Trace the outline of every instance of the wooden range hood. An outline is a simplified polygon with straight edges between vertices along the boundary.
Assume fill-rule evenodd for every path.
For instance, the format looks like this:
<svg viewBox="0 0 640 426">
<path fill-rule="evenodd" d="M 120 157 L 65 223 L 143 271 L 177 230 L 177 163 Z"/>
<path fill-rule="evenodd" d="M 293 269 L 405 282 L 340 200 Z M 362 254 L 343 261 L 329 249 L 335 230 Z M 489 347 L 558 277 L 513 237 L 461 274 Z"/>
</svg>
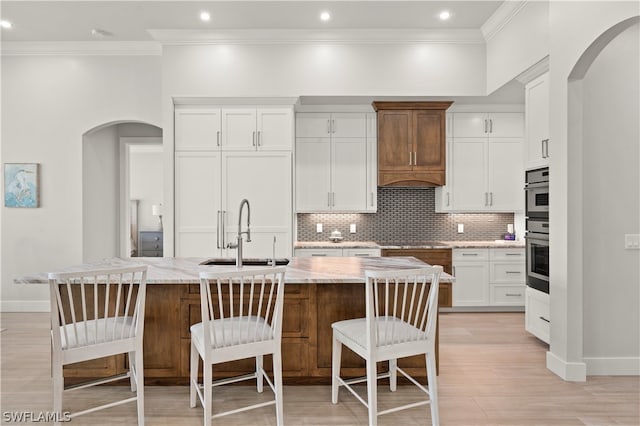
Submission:
<svg viewBox="0 0 640 426">
<path fill-rule="evenodd" d="M 446 111 L 453 102 L 397 102 L 375 101 L 371 104 L 377 113 L 378 163 L 378 186 L 421 187 L 441 186 L 445 184 L 446 150 Z"/>
</svg>

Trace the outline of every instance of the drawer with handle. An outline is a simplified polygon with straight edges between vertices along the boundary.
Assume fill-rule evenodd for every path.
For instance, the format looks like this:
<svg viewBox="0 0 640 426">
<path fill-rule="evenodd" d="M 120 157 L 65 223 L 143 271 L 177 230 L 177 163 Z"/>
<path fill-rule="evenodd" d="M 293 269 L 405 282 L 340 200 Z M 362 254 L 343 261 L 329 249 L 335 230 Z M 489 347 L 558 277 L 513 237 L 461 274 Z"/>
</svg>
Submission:
<svg viewBox="0 0 640 426">
<path fill-rule="evenodd" d="M 490 289 L 490 301 L 491 305 L 500 306 L 523 306 L 525 299 L 525 285 L 511 285 L 491 284 Z"/>
<path fill-rule="evenodd" d="M 493 261 L 502 261 L 525 262 L 525 248 L 491 248 L 489 251 L 490 259 Z"/>
<path fill-rule="evenodd" d="M 480 261 L 484 262 L 488 261 L 489 257 L 489 249 L 454 249 L 452 255 L 454 264 L 458 262 L 469 262 Z"/>
<path fill-rule="evenodd" d="M 490 282 L 495 283 L 519 283 L 524 284 L 526 276 L 525 273 L 525 266 L 524 262 L 518 263 L 494 262 L 490 262 Z"/>
</svg>

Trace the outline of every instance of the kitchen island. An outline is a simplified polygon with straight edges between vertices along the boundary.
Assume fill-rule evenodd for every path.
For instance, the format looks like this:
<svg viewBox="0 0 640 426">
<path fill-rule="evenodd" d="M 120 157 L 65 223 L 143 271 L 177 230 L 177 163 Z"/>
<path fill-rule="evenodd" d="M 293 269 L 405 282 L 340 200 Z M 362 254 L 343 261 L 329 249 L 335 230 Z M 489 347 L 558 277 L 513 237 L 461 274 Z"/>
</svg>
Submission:
<svg viewBox="0 0 640 426">
<path fill-rule="evenodd" d="M 282 345 L 284 384 L 328 384 L 331 378 L 332 322 L 365 316 L 364 270 L 403 269 L 425 266 L 423 262 L 412 257 L 383 258 L 379 257 L 318 257 L 300 258 L 294 257 L 286 268 Z M 220 266 L 201 266 L 202 258 L 139 258 L 125 259 L 113 258 L 101 262 L 64 268 L 63 271 L 79 271 L 108 266 L 120 266 L 133 263 L 149 265 L 147 289 L 144 344 L 145 384 L 187 384 L 189 374 L 190 326 L 200 320 L 199 271 L 206 268 L 224 268 Z M 89 378 L 102 377 L 127 371 L 124 355 L 119 355 L 65 367 L 65 376 L 68 382 L 80 381 Z M 254 369 L 254 359 L 216 365 L 213 375 L 217 378 L 243 374 Z M 344 375 L 364 375 L 364 361 L 345 348 L 343 352 L 342 371 Z M 425 376 L 423 355 L 398 362 L 409 372 L 418 377 Z M 15 279 L 19 283 L 47 283 L 46 274 L 37 274 Z M 450 287 L 454 278 L 443 273 L 440 286 Z M 268 358 L 264 365 L 272 365 Z M 439 346 L 436 339 L 436 355 Z"/>
</svg>

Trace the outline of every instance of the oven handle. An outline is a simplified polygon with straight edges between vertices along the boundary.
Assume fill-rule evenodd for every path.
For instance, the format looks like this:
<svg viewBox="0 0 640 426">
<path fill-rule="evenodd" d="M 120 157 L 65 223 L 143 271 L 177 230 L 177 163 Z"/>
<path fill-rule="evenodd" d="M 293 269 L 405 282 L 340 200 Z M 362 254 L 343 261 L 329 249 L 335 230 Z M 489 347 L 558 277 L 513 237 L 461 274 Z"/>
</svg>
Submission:
<svg viewBox="0 0 640 426">
<path fill-rule="evenodd" d="M 549 182 L 540 182 L 538 183 L 529 183 L 525 184 L 524 190 L 529 190 L 539 188 L 548 188 L 549 186 Z"/>
</svg>

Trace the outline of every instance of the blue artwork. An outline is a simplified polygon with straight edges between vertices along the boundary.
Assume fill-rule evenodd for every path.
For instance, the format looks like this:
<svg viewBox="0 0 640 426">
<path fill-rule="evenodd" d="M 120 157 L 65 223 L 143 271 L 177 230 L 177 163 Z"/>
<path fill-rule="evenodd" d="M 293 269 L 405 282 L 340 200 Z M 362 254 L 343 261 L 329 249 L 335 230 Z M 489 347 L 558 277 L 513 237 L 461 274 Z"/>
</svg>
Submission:
<svg viewBox="0 0 640 426">
<path fill-rule="evenodd" d="M 39 207 L 39 190 L 38 186 L 39 182 L 38 169 L 39 164 L 35 163 L 5 163 L 4 168 L 4 207 L 29 208 Z"/>
</svg>

